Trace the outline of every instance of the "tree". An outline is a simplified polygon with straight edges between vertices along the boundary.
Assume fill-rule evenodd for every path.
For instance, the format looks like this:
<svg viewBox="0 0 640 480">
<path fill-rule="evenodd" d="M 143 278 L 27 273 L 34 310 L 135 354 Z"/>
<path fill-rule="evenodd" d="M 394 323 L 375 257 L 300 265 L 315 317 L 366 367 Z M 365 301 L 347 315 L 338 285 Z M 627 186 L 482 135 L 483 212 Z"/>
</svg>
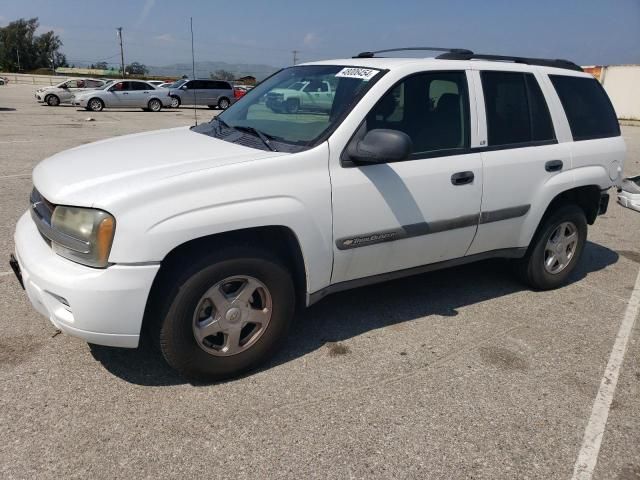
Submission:
<svg viewBox="0 0 640 480">
<path fill-rule="evenodd" d="M 66 57 L 59 51 L 62 46 L 62 41 L 52 30 L 39 35 L 34 35 L 39 26 L 38 18 L 32 18 L 27 20 L 21 19 L 15 21 L 0 29 L 0 68 L 9 71 L 25 71 L 41 68 L 50 68 L 67 65 Z"/>
<path fill-rule="evenodd" d="M 235 79 L 235 75 L 232 73 L 223 69 L 219 69 L 212 73 L 210 73 L 210 77 L 211 79 L 222 80 L 230 81 Z"/>
<path fill-rule="evenodd" d="M 125 68 L 126 73 L 130 75 L 146 75 L 149 70 L 148 69 L 145 65 L 138 62 L 133 62 L 128 65 Z"/>
<path fill-rule="evenodd" d="M 96 63 L 93 68 L 98 69 L 104 70 L 108 70 L 109 69 L 108 64 L 107 62 L 103 61 Z"/>
</svg>

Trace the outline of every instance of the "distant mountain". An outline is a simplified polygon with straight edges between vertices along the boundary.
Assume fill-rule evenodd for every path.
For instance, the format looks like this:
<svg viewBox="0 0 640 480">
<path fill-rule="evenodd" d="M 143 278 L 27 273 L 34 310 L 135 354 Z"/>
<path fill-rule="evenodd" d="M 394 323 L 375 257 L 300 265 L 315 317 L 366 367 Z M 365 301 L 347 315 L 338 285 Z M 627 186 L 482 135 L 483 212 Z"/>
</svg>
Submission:
<svg viewBox="0 0 640 480">
<path fill-rule="evenodd" d="M 223 62 L 206 61 L 195 63 L 196 78 L 208 78 L 210 74 L 220 69 L 229 71 L 234 74 L 237 78 L 249 75 L 256 77 L 259 81 L 270 75 L 280 68 L 262 64 L 234 64 Z M 175 64 L 162 66 L 148 66 L 150 76 L 160 76 L 179 77 L 183 75 L 192 76 L 192 65 L 189 63 L 179 63 Z"/>
</svg>

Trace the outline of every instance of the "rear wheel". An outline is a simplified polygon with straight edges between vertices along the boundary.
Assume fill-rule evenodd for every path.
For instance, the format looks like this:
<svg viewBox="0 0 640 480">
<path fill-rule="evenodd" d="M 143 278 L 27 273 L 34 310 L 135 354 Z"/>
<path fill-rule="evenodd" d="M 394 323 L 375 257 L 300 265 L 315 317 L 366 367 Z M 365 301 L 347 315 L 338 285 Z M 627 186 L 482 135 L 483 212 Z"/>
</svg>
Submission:
<svg viewBox="0 0 640 480">
<path fill-rule="evenodd" d="M 162 103 L 157 99 L 151 99 L 148 103 L 148 110 L 152 111 L 153 112 L 157 112 L 161 111 L 162 107 Z"/>
<path fill-rule="evenodd" d="M 90 110 L 96 112 L 102 111 L 104 107 L 104 105 L 103 101 L 98 98 L 94 98 L 90 99 L 87 105 Z"/>
<path fill-rule="evenodd" d="M 51 94 L 53 95 L 48 95 L 45 100 L 48 105 L 51 106 L 57 106 L 60 104 L 60 100 L 58 96 Z"/>
<path fill-rule="evenodd" d="M 168 295 L 163 295 L 164 306 L 159 309 L 157 333 L 161 350 L 168 364 L 186 377 L 200 381 L 218 380 L 238 375 L 256 367 L 276 352 L 287 331 L 293 317 L 295 301 L 293 282 L 290 273 L 277 258 L 265 251 L 248 247 L 226 247 L 202 259 L 186 262 L 188 267 L 170 275 L 174 283 L 167 289 Z"/>
<path fill-rule="evenodd" d="M 286 100 L 285 107 L 285 109 L 287 113 L 297 113 L 300 107 L 300 103 L 298 99 L 292 98 Z"/>
<path fill-rule="evenodd" d="M 576 205 L 566 205 L 560 207 L 546 218 L 534 237 L 528 253 L 519 263 L 518 272 L 525 283 L 536 289 L 543 290 L 554 289 L 566 284 L 568 278 L 576 266 L 583 251 L 587 236 L 587 221 L 583 210 Z"/>
<path fill-rule="evenodd" d="M 218 104 L 217 105 L 219 109 L 226 110 L 230 105 L 230 101 L 228 98 L 224 97 L 223 97 L 218 100 Z"/>
</svg>

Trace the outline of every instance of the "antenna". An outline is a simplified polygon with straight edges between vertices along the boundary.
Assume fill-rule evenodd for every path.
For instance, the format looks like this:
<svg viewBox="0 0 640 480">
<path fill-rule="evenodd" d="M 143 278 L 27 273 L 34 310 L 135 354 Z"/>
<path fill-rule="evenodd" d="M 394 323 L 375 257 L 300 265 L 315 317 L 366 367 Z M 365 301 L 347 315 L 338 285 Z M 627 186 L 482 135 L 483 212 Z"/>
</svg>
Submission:
<svg viewBox="0 0 640 480">
<path fill-rule="evenodd" d="M 191 42 L 192 64 L 192 77 L 195 82 L 195 65 L 194 44 L 193 23 L 193 19 L 194 18 L 190 17 Z M 194 89 L 194 105 L 193 107 L 194 111 L 195 125 L 198 126 L 197 111 L 197 89 Z"/>
</svg>

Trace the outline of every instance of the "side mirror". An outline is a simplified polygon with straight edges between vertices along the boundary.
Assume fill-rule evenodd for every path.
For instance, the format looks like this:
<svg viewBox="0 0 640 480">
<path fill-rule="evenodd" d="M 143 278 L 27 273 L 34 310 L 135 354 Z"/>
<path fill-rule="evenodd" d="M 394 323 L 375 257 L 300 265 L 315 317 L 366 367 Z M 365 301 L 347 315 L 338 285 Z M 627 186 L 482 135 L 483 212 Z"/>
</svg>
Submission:
<svg viewBox="0 0 640 480">
<path fill-rule="evenodd" d="M 412 142 L 409 136 L 403 132 L 397 130 L 385 129 L 375 129 L 368 132 L 361 140 L 353 142 L 347 149 L 348 158 L 356 163 L 362 163 L 369 164 L 393 162 L 406 160 L 412 152 L 413 147 Z"/>
<path fill-rule="evenodd" d="M 187 88 L 188 88 L 186 84 L 181 86 L 178 88 L 182 90 L 187 90 Z"/>
</svg>

